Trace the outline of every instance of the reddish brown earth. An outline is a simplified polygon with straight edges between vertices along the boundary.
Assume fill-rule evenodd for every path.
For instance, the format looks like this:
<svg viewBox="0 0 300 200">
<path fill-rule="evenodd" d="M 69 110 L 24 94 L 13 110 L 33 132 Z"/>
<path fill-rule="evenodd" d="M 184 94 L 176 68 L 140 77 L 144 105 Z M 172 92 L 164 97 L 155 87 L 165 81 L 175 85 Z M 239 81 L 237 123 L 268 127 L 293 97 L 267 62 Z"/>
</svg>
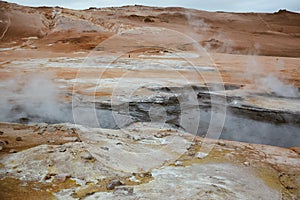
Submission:
<svg viewBox="0 0 300 200">
<path fill-rule="evenodd" d="M 300 37 L 299 14 L 282 10 L 275 13 L 236 13 L 210 12 L 177 8 L 162 8 L 138 6 L 128 6 L 117 8 L 90 9 L 81 11 L 66 9 L 45 7 L 35 8 L 25 7 L 0 1 L 2 23 L 0 24 L 0 28 L 2 36 L 0 44 L 0 48 L 21 48 L 22 51 L 9 50 L 0 52 L 2 63 L 18 59 L 65 56 L 70 57 L 88 55 L 89 51 L 94 50 L 98 51 L 97 46 L 114 34 L 142 27 L 156 27 L 174 30 L 191 37 L 209 52 L 219 70 L 229 67 L 233 69 L 228 73 L 224 71 L 220 72 L 225 82 L 237 82 L 244 85 L 245 80 L 239 80 L 240 74 L 249 61 L 243 55 L 262 55 L 268 57 L 261 57 L 260 62 L 265 66 L 264 72 L 268 73 L 273 70 L 272 66 L 280 59 L 287 68 L 280 71 L 284 80 L 299 87 L 299 73 Z M 194 50 L 189 44 L 185 44 L 169 37 L 168 40 L 162 40 L 161 46 L 178 51 Z M 120 41 L 110 41 L 109 50 L 99 51 L 105 55 L 128 50 L 126 39 L 119 45 Z M 147 44 L 134 46 L 132 57 L 157 49 L 150 42 L 147 48 Z M 82 54 L 72 54 L 77 51 Z"/>
<path fill-rule="evenodd" d="M 1 2 L 1 19 L 8 23 L 1 23 L 1 30 L 6 32 L 2 40 L 2 45 L 13 41 L 19 44 L 23 43 L 25 37 L 38 37 L 39 39 L 32 44 L 36 46 L 41 50 L 51 50 L 65 52 L 70 52 L 76 50 L 91 50 L 108 37 L 116 32 L 137 27 L 161 27 L 179 31 L 195 37 L 194 39 L 201 44 L 210 46 L 210 50 L 221 53 L 244 54 L 254 54 L 272 56 L 277 56 L 300 57 L 300 52 L 299 46 L 300 40 L 299 14 L 287 11 L 281 11 L 274 13 L 229 13 L 219 12 L 213 13 L 204 11 L 192 10 L 181 8 L 167 8 L 163 9 L 154 7 L 134 6 L 128 6 L 116 8 L 91 9 L 79 11 L 67 9 L 42 7 L 43 8 L 30 8 Z M 61 14 L 53 14 L 54 9 L 61 10 Z M 5 31 L 5 24 L 10 23 L 9 29 Z M 50 43 L 54 43 L 52 47 L 44 47 Z"/>
<path fill-rule="evenodd" d="M 299 130 L 299 123 L 300 104 L 298 95 L 300 86 L 300 14 L 283 10 L 273 13 L 238 13 L 210 12 L 181 8 L 164 8 L 140 6 L 127 6 L 116 8 L 93 8 L 85 10 L 75 10 L 57 7 L 27 7 L 0 1 L 0 74 L 2 98 L 10 105 L 34 75 L 44 75 L 59 86 L 58 96 L 60 101 L 70 103 L 76 94 L 88 102 L 94 97 L 101 102 L 111 98 L 115 92 L 123 97 L 151 97 L 156 92 L 146 87 L 154 83 L 166 87 L 183 87 L 188 83 L 197 86 L 215 84 L 236 87 L 219 93 L 238 100 L 245 108 L 266 110 L 269 112 L 293 114 L 294 130 Z M 180 198 L 209 199 L 300 199 L 299 145 L 295 142 L 292 148 L 284 148 L 222 140 L 205 140 L 183 131 L 155 127 L 145 124 L 134 124 L 126 130 L 97 129 L 63 124 L 54 125 L 40 124 L 26 125 L 0 122 L 0 134 L 0 199 L 137 199 L 141 198 L 154 199 Z M 109 182 L 118 178 L 125 184 L 112 189 L 106 189 Z M 292 89 L 296 96 L 285 96 L 288 89 Z M 104 87 L 97 88 L 99 79 L 104 80 Z M 39 92 L 49 98 L 46 91 L 37 90 L 32 96 Z M 91 63 L 93 58 L 100 58 L 99 62 Z M 276 116 L 271 115 L 266 121 L 272 121 Z M 118 80 L 124 81 L 121 85 L 115 86 Z M 279 82 L 280 88 L 271 88 Z M 15 113 L 21 109 L 17 107 L 12 109 Z M 270 74 L 272 82 L 266 82 Z M 253 126 L 253 132 L 259 131 Z M 295 137 L 294 141 L 299 141 L 299 137 Z M 256 112 L 253 117 L 260 117 Z M 150 152 L 146 156 L 142 152 Z M 235 105 L 236 101 L 228 102 Z M 288 128 L 284 136 L 288 134 Z M 197 177 L 193 183 L 193 177 Z"/>
</svg>

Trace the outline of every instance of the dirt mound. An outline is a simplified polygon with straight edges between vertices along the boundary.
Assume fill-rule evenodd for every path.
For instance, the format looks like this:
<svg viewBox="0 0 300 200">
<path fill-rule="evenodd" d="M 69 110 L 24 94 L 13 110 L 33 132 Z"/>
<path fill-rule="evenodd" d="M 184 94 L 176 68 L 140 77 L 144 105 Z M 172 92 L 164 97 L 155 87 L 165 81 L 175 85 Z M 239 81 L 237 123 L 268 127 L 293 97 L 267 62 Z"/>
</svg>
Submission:
<svg viewBox="0 0 300 200">
<path fill-rule="evenodd" d="M 4 31 L 2 40 L 5 41 L 9 41 L 26 37 L 42 37 L 47 34 L 49 30 L 50 22 L 44 15 L 37 11 L 37 9 L 26 7 L 17 6 L 16 4 L 9 4 L 4 2 L 0 2 L 0 14 L 0 20 L 7 22 L 1 24 L 1 30 Z"/>
<path fill-rule="evenodd" d="M 281 9 L 278 11 L 273 13 L 276 14 L 297 14 L 295 15 L 299 14 L 291 11 L 289 11 L 285 9 Z"/>
<path fill-rule="evenodd" d="M 299 24 L 300 14 L 284 10 L 281 10 L 275 13 L 239 13 L 209 12 L 190 9 L 171 7 L 173 8 L 163 8 L 142 6 L 138 5 L 134 6 L 127 6 L 116 8 L 92 8 L 85 10 L 74 10 L 57 7 L 50 8 L 46 7 L 33 8 L 2 2 L 0 2 L 1 8 L 0 19 L 3 21 L 0 24 L 0 36 L 3 35 L 1 43 L 14 42 L 25 42 L 21 38 L 34 37 L 42 38 L 47 36 L 47 40 L 40 40 L 29 44 L 36 48 L 40 48 L 49 45 L 49 43 L 42 43 L 49 40 L 61 42 L 65 45 L 62 46 L 64 52 L 67 49 L 73 50 L 75 42 L 78 47 L 74 49 L 86 50 L 93 49 L 93 44 L 86 48 L 86 43 L 95 43 L 100 41 L 97 36 L 105 34 L 112 35 L 118 33 L 123 33 L 134 30 L 141 27 L 156 27 L 164 29 L 170 29 L 186 35 L 197 41 L 209 51 L 222 53 L 241 54 L 254 54 L 272 56 L 300 57 L 299 45 L 300 41 L 300 26 Z M 165 42 L 170 42 L 177 45 L 179 49 L 186 48 L 186 44 L 182 44 L 175 39 L 169 38 L 165 38 Z M 48 46 L 47 49 L 59 50 L 57 46 Z M 126 36 L 123 41 L 126 43 Z M 77 36 L 79 32 L 82 36 Z M 94 42 L 92 37 L 96 38 Z M 60 35 L 59 39 L 56 37 Z"/>
</svg>

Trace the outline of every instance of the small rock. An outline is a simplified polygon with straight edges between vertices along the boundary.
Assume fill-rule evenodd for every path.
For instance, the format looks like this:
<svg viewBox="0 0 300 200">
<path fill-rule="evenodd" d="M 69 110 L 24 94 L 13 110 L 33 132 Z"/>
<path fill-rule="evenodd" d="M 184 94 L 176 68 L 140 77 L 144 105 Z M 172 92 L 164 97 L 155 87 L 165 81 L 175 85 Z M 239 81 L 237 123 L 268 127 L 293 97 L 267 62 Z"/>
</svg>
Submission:
<svg viewBox="0 0 300 200">
<path fill-rule="evenodd" d="M 76 129 L 74 128 L 69 128 L 67 131 L 68 134 L 72 134 L 76 133 Z"/>
<path fill-rule="evenodd" d="M 54 153 L 54 150 L 52 149 L 50 149 L 46 152 L 49 153 Z"/>
<path fill-rule="evenodd" d="M 69 142 L 80 142 L 81 140 L 77 137 L 63 137 L 62 140 Z"/>
<path fill-rule="evenodd" d="M 154 135 L 154 137 L 159 138 L 163 138 L 165 136 L 161 133 L 158 133 Z"/>
<path fill-rule="evenodd" d="M 141 178 L 148 178 L 152 177 L 152 176 L 151 172 L 144 172 L 140 173 L 133 173 L 133 175 Z"/>
<path fill-rule="evenodd" d="M 288 190 L 292 190 L 296 188 L 295 187 L 288 185 L 284 187 Z"/>
<path fill-rule="evenodd" d="M 243 165 L 247 167 L 251 165 L 250 164 L 249 162 L 244 162 Z"/>
<path fill-rule="evenodd" d="M 45 132 L 45 128 L 42 128 L 38 130 L 37 134 L 41 135 Z"/>
<path fill-rule="evenodd" d="M 279 177 L 282 177 L 286 175 L 284 172 L 280 172 L 279 175 Z"/>
<path fill-rule="evenodd" d="M 243 149 L 239 147 L 235 147 L 233 148 L 237 151 L 242 151 Z"/>
<path fill-rule="evenodd" d="M 194 150 L 190 150 L 188 153 L 188 156 L 195 156 L 196 152 Z"/>
<path fill-rule="evenodd" d="M 67 150 L 65 146 L 61 146 L 60 148 L 59 146 L 59 152 L 65 152 Z"/>
<path fill-rule="evenodd" d="M 115 189 L 113 193 L 116 194 L 129 195 L 133 194 L 133 187 L 120 186 L 116 186 L 118 187 L 115 187 Z"/>
<path fill-rule="evenodd" d="M 220 140 L 217 144 L 221 146 L 226 146 L 225 142 L 221 141 Z"/>
<path fill-rule="evenodd" d="M 133 176 L 130 177 L 129 180 L 135 182 L 140 183 L 141 181 L 136 178 L 137 177 L 133 175 Z"/>
<path fill-rule="evenodd" d="M 106 186 L 107 189 L 109 190 L 113 190 L 115 187 L 123 185 L 123 183 L 119 180 L 113 180 L 109 182 Z"/>
<path fill-rule="evenodd" d="M 67 174 L 59 174 L 54 177 L 56 181 L 61 183 L 66 181 L 67 178 L 71 176 Z"/>
<path fill-rule="evenodd" d="M 8 152 L 11 153 L 16 153 L 18 152 L 14 149 L 12 149 Z"/>
<path fill-rule="evenodd" d="M 54 139 L 51 139 L 46 142 L 51 143 L 53 143 L 51 144 L 55 143 L 55 140 Z"/>
<path fill-rule="evenodd" d="M 117 142 L 116 145 L 122 145 L 122 143 L 121 142 Z"/>
<path fill-rule="evenodd" d="M 205 158 L 208 154 L 203 152 L 199 152 L 194 156 L 197 158 L 201 159 Z"/>
<path fill-rule="evenodd" d="M 29 46 L 30 49 L 37 49 L 37 47 L 33 45 Z"/>
<path fill-rule="evenodd" d="M 0 135 L 3 135 L 5 133 L 2 131 L 0 131 Z"/>
<path fill-rule="evenodd" d="M 90 152 L 86 151 L 82 153 L 81 154 L 81 158 L 83 159 L 90 160 L 94 159 L 94 158 Z"/>
<path fill-rule="evenodd" d="M 300 147 L 293 147 L 290 149 L 300 155 Z"/>
<path fill-rule="evenodd" d="M 47 129 L 48 132 L 55 132 L 56 131 L 56 127 L 52 126 L 48 126 Z"/>
<path fill-rule="evenodd" d="M 144 20 L 145 23 L 151 23 L 156 21 L 148 17 L 147 16 Z"/>
<path fill-rule="evenodd" d="M 60 126 L 60 130 L 64 132 L 64 131 L 68 131 L 69 129 L 70 128 L 66 126 L 62 126 L 61 128 Z"/>
<path fill-rule="evenodd" d="M 139 136 L 132 136 L 132 138 L 131 139 L 135 141 L 140 141 L 142 138 Z"/>
<path fill-rule="evenodd" d="M 183 166 L 183 163 L 181 161 L 177 161 L 173 164 L 176 166 Z"/>
<path fill-rule="evenodd" d="M 189 146 L 185 149 L 188 150 L 193 149 L 191 148 L 193 147 Z"/>
<path fill-rule="evenodd" d="M 0 150 L 4 149 L 5 145 L 6 147 L 6 142 L 5 141 L 1 141 L 0 139 Z"/>
<path fill-rule="evenodd" d="M 46 162 L 49 168 L 50 167 L 54 165 L 54 162 L 51 160 L 47 160 Z"/>
<path fill-rule="evenodd" d="M 68 129 L 66 132 L 68 133 L 66 134 L 72 135 L 74 133 L 72 129 Z"/>
<path fill-rule="evenodd" d="M 72 194 L 70 195 L 74 198 L 71 199 L 75 198 L 78 199 L 85 199 L 85 197 L 86 197 L 93 194 L 97 192 L 99 192 L 100 187 L 102 186 L 94 184 L 89 184 L 87 185 L 86 185 L 82 187 Z"/>
<path fill-rule="evenodd" d="M 170 135 L 170 133 L 164 132 L 159 132 L 155 134 L 154 137 L 158 138 L 162 138 L 166 137 Z"/>
<path fill-rule="evenodd" d="M 22 141 L 22 137 L 18 137 L 17 136 L 16 141 Z"/>
<path fill-rule="evenodd" d="M 57 174 L 55 173 L 49 173 L 45 175 L 44 180 L 49 180 L 54 178 Z"/>
<path fill-rule="evenodd" d="M 102 149 L 108 151 L 110 149 L 107 147 L 99 147 Z"/>
<path fill-rule="evenodd" d="M 48 124 L 46 123 L 40 123 L 36 126 L 40 129 L 45 128 L 47 128 Z"/>
</svg>

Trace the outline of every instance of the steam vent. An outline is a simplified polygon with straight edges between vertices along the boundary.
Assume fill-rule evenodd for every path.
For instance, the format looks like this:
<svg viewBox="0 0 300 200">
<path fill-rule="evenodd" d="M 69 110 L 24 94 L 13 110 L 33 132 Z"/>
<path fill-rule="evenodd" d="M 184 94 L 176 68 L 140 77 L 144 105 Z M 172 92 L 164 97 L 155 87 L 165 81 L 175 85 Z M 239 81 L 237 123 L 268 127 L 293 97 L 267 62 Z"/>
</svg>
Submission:
<svg viewBox="0 0 300 200">
<path fill-rule="evenodd" d="M 273 12 L 243 12 L 203 11 L 199 8 L 167 7 L 153 7 L 138 5 L 115 7 L 93 7 L 77 10 L 55 6 L 30 7 L 0 0 L 0 200 L 90 200 L 107 199 L 124 200 L 156 199 L 245 200 L 300 200 L 300 13 L 284 10 Z"/>
</svg>

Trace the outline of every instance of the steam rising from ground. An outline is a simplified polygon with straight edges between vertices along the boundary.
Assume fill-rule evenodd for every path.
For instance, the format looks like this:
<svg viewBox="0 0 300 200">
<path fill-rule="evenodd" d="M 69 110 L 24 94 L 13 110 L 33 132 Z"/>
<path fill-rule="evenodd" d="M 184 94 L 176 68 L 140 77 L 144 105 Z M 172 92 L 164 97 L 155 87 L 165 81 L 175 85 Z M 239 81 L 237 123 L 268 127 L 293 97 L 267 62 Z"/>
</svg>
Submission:
<svg viewBox="0 0 300 200">
<path fill-rule="evenodd" d="M 272 66 L 269 67 L 273 68 L 273 72 L 269 72 L 265 71 L 265 66 L 262 65 L 262 64 L 257 57 L 253 56 L 252 56 L 248 63 L 247 67 L 246 65 L 246 70 L 244 74 L 245 78 L 251 81 L 254 81 L 258 91 L 276 94 L 277 96 L 286 97 L 290 97 L 295 98 L 299 97 L 298 87 L 297 89 L 294 85 L 292 85 L 284 82 L 285 77 L 281 77 L 283 75 L 278 72 L 285 67 L 283 62 L 279 60 L 276 65 Z"/>
<path fill-rule="evenodd" d="M 286 97 L 293 97 L 295 98 L 299 96 L 298 89 L 292 85 L 286 84 L 283 82 L 277 77 L 271 74 L 258 80 L 258 84 L 260 84 L 260 86 L 272 91 L 273 92 L 277 95 L 279 96 Z"/>
<path fill-rule="evenodd" d="M 0 110 L 1 108 L 0 119 L 2 121 L 14 121 L 25 122 L 30 121 L 47 122 L 51 122 L 70 121 L 72 115 L 70 111 L 67 106 L 60 101 L 60 94 L 58 88 L 51 79 L 51 75 L 41 74 L 30 74 L 28 75 L 18 75 L 11 80 L 1 82 L 0 93 L 1 91 Z"/>
</svg>

